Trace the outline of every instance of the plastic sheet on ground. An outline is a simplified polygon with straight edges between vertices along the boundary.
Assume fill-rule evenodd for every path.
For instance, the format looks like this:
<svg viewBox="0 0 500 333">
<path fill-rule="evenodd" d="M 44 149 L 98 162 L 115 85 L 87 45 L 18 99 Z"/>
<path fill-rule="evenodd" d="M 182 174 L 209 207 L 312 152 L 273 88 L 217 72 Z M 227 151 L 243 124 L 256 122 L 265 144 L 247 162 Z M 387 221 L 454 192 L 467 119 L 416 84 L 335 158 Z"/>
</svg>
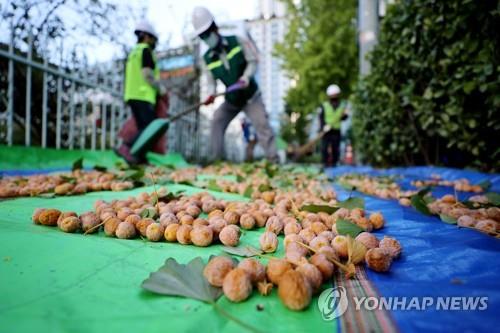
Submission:
<svg viewBox="0 0 500 333">
<path fill-rule="evenodd" d="M 59 150 L 50 148 L 44 149 L 39 147 L 5 146 L 0 146 L 0 175 L 6 176 L 23 175 L 68 171 L 71 169 L 72 163 L 83 157 L 83 168 L 90 169 L 97 165 L 111 169 L 116 167 L 116 162 L 124 162 L 112 150 L 81 150 L 77 149 L 73 150 Z M 179 167 L 185 167 L 189 165 L 181 155 L 177 153 L 169 153 L 164 155 L 148 152 L 147 157 L 150 164 L 157 165 L 163 165 Z"/>
<path fill-rule="evenodd" d="M 141 288 L 142 281 L 159 268 L 167 258 L 172 257 L 183 264 L 198 256 L 207 261 L 210 255 L 222 254 L 221 245 L 213 245 L 205 248 L 164 242 L 154 243 L 141 240 L 121 240 L 105 237 L 102 232 L 98 235 L 66 234 L 53 227 L 36 226 L 30 221 L 33 210 L 38 207 L 50 207 L 82 213 L 91 210 L 94 201 L 124 198 L 145 191 L 151 192 L 153 187 L 123 192 L 95 192 L 76 197 L 59 197 L 52 199 L 28 198 L 0 201 L 0 331 L 4 332 L 121 332 L 244 332 L 241 327 L 217 313 L 212 306 L 195 300 L 157 295 L 147 292 Z M 275 288 L 269 297 L 260 296 L 255 290 L 249 300 L 241 303 L 232 303 L 222 296 L 216 303 L 232 315 L 262 332 L 336 332 L 337 321 L 323 321 L 314 299 L 308 309 L 302 312 L 297 312 L 286 309 L 279 299 Z M 257 246 L 262 230 L 243 231 L 242 244 Z M 185 190 L 188 195 L 201 190 L 182 185 L 168 185 L 169 191 Z M 229 200 L 245 200 L 237 195 L 214 193 L 217 197 Z M 282 245 L 274 255 L 283 257 L 284 251 Z"/>
</svg>

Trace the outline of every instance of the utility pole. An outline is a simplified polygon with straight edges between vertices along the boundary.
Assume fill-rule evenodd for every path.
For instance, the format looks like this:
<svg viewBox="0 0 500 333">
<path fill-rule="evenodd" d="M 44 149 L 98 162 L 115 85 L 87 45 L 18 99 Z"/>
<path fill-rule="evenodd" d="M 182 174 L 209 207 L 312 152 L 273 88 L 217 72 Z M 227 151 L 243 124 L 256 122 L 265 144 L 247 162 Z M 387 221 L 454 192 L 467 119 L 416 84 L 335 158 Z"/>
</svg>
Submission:
<svg viewBox="0 0 500 333">
<path fill-rule="evenodd" d="M 371 67 L 369 62 L 366 58 L 366 56 L 373 48 L 377 44 L 378 26 L 378 13 L 379 1 L 385 1 L 383 0 L 358 0 L 358 31 L 359 53 L 360 73 L 361 77 L 367 75 L 370 71 Z"/>
</svg>

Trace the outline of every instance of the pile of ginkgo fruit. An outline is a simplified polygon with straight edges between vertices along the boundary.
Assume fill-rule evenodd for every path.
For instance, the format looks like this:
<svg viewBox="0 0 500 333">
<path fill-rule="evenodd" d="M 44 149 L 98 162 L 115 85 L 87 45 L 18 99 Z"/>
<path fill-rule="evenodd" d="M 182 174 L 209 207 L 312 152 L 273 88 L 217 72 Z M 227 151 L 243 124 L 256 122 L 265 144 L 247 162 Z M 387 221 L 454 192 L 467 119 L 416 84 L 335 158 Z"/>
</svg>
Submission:
<svg viewBox="0 0 500 333">
<path fill-rule="evenodd" d="M 292 310 L 300 310 L 307 307 L 313 294 L 319 292 L 322 284 L 331 278 L 336 268 L 341 270 L 349 277 L 355 276 L 355 266 L 364 263 L 371 269 L 380 272 L 388 271 L 393 260 L 400 256 L 401 246 L 395 238 L 387 237 L 380 240 L 371 232 L 383 227 L 385 222 L 382 214 L 378 212 L 366 215 L 363 208 L 339 208 L 335 194 L 332 190 L 314 191 L 306 186 L 303 190 L 287 191 L 275 190 L 267 197 L 244 202 L 220 200 L 205 191 L 190 195 L 176 195 L 162 188 L 152 193 L 141 193 L 135 197 L 107 202 L 98 199 L 94 204 L 94 209 L 79 215 L 75 212 L 41 208 L 34 210 L 33 223 L 49 226 L 56 226 L 62 231 L 71 233 L 96 234 L 102 229 L 106 236 L 127 239 L 141 237 L 153 242 L 176 242 L 183 245 L 208 246 L 215 243 L 220 243 L 228 247 L 238 247 L 242 229 L 249 230 L 259 228 L 264 228 L 259 240 L 260 249 L 257 255 L 267 256 L 277 250 L 281 243 L 285 250 L 285 258 L 271 259 L 266 268 L 255 259 L 244 260 L 236 267 L 224 258 L 212 259 L 206 267 L 205 276 L 211 284 L 222 287 L 227 298 L 235 302 L 243 301 L 249 296 L 254 286 L 264 295 L 275 285 L 279 287 L 279 295 L 285 305 Z M 358 232 L 354 235 L 341 233 L 336 227 L 339 222 L 351 224 Z M 311 212 L 300 208 L 312 203 L 331 208 L 331 212 Z"/>
</svg>

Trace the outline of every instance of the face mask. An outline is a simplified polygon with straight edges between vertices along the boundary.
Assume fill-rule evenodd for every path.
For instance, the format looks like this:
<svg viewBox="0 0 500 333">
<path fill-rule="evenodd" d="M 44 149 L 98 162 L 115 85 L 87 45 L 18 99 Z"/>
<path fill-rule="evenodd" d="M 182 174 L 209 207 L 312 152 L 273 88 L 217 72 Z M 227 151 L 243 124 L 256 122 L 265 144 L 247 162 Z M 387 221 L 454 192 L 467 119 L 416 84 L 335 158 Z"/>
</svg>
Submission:
<svg viewBox="0 0 500 333">
<path fill-rule="evenodd" d="M 209 36 L 203 39 L 206 44 L 211 48 L 215 48 L 218 45 L 219 41 L 219 36 L 215 32 L 211 32 Z"/>
</svg>

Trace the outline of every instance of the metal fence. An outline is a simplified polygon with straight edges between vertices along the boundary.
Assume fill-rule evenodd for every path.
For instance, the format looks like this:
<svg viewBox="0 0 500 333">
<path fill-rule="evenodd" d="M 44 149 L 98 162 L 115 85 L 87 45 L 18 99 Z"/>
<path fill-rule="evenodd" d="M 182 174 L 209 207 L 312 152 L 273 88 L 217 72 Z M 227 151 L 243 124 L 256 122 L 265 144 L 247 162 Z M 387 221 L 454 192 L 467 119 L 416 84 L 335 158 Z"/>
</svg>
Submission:
<svg viewBox="0 0 500 333">
<path fill-rule="evenodd" d="M 62 60 L 57 64 L 48 60 L 46 56 L 37 54 L 33 46 L 33 35 L 29 31 L 24 52 L 15 48 L 16 36 L 11 32 L 9 44 L 0 48 L 0 143 L 9 145 L 20 144 L 27 146 L 35 146 L 73 149 L 77 148 L 106 149 L 114 146 L 118 141 L 117 132 L 129 114 L 122 100 L 123 61 L 113 61 L 105 65 L 64 66 Z"/>
<path fill-rule="evenodd" d="M 197 65 L 197 46 L 189 47 L 185 46 L 171 49 L 158 53 L 157 57 L 163 83 L 168 87 L 169 95 L 169 116 L 174 116 L 199 102 L 199 69 Z M 194 162 L 200 162 L 200 116 L 199 112 L 193 112 L 171 123 L 167 135 L 167 147 L 169 152 L 174 152 L 182 154 L 188 160 Z"/>
</svg>

